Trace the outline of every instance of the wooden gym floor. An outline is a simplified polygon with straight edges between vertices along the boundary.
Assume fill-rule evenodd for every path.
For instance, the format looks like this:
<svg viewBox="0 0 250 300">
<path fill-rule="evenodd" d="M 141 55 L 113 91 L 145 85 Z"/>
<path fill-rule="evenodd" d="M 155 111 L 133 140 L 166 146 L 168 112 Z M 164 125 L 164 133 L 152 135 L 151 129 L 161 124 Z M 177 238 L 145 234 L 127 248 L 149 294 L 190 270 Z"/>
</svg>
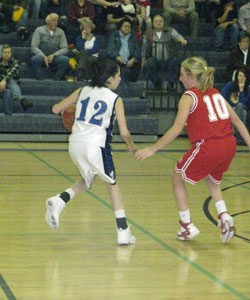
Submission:
<svg viewBox="0 0 250 300">
<path fill-rule="evenodd" d="M 220 231 L 214 224 L 217 218 L 214 205 L 203 182 L 195 186 L 187 185 L 190 197 L 189 203 L 192 219 L 201 232 L 194 240 L 183 242 L 177 240 L 176 235 L 178 228 L 178 214 L 173 197 L 170 176 L 177 161 L 189 147 L 187 139 L 179 138 L 165 150 L 142 162 L 135 161 L 131 155 L 125 152 L 125 144 L 113 144 L 115 165 L 119 184 L 123 195 L 128 219 L 137 241 L 135 245 L 125 246 L 116 246 L 116 226 L 106 187 L 98 178 L 91 190 L 79 195 L 70 202 L 61 216 L 60 229 L 51 230 L 45 221 L 45 202 L 47 198 L 61 192 L 79 178 L 78 173 L 68 156 L 66 143 L 33 143 L 17 142 L 1 143 L 0 148 L 1 173 L 0 196 L 1 203 L 0 216 L 0 300 L 161 300 L 184 299 L 197 300 L 217 300 L 250 299 L 250 157 L 247 147 L 238 147 L 238 152 L 223 180 L 222 186 L 229 211 L 234 216 L 237 232 L 236 238 L 224 245 L 219 239 Z M 139 149 L 144 144 L 138 144 Z"/>
</svg>

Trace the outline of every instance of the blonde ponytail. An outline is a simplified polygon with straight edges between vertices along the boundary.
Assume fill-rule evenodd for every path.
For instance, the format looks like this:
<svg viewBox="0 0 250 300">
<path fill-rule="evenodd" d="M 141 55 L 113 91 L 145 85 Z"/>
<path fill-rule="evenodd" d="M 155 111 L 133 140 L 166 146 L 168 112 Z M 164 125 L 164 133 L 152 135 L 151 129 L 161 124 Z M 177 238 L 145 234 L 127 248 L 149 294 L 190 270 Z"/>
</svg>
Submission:
<svg viewBox="0 0 250 300">
<path fill-rule="evenodd" d="M 203 58 L 194 56 L 186 59 L 181 63 L 181 65 L 185 70 L 185 71 L 188 75 L 191 74 L 195 76 L 199 84 L 197 88 L 204 92 L 208 87 L 213 86 L 214 82 L 214 76 L 215 68 L 213 67 L 209 67 L 208 68 L 207 63 Z"/>
</svg>

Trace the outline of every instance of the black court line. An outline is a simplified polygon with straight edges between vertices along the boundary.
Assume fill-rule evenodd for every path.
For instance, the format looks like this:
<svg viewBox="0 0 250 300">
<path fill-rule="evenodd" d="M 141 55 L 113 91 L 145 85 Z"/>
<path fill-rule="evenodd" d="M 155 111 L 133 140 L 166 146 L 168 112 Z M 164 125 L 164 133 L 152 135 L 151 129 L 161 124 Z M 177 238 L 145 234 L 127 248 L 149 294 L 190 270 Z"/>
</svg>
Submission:
<svg viewBox="0 0 250 300">
<path fill-rule="evenodd" d="M 209 220 L 216 226 L 217 226 L 218 222 L 213 218 L 209 210 L 209 204 L 212 199 L 212 198 L 210 195 L 205 201 L 203 205 L 203 209 L 204 213 Z M 235 187 L 244 185 L 250 183 L 250 181 L 246 181 L 241 183 L 232 185 L 227 187 L 221 190 L 224 191 L 225 191 L 229 189 L 235 188 Z M 247 238 L 237 234 L 235 234 L 235 237 L 239 238 L 249 243 L 250 243 L 250 239 Z M 232 214 L 232 216 L 236 216 L 241 214 L 248 213 L 250 212 L 250 210 L 246 210 L 248 211 L 239 212 L 234 214 Z"/>
</svg>

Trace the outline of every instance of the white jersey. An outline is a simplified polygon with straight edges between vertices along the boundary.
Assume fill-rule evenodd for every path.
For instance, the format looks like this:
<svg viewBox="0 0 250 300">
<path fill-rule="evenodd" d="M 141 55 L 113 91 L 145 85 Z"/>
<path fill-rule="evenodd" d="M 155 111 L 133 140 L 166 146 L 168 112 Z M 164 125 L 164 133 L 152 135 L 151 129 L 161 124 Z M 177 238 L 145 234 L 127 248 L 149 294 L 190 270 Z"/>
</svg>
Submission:
<svg viewBox="0 0 250 300">
<path fill-rule="evenodd" d="M 76 104 L 75 122 L 72 128 L 72 132 L 69 138 L 70 142 L 74 141 L 87 143 L 99 146 L 100 147 L 108 147 L 110 142 L 112 138 L 112 131 L 113 125 L 115 118 L 115 113 L 114 111 L 115 103 L 119 96 L 108 88 L 104 87 L 100 88 L 96 87 L 85 86 L 80 92 L 78 100 Z"/>
</svg>

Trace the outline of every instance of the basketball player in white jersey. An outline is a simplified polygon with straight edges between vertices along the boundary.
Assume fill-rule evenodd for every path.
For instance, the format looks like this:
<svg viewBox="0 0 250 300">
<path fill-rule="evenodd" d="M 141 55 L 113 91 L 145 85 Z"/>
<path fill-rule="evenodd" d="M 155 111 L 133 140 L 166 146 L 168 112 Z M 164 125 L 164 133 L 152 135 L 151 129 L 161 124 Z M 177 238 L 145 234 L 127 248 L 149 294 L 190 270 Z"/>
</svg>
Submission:
<svg viewBox="0 0 250 300">
<path fill-rule="evenodd" d="M 61 113 L 71 105 L 76 104 L 75 120 L 69 140 L 69 153 L 73 162 L 77 167 L 81 175 L 82 179 L 74 184 L 59 195 L 49 198 L 46 203 L 47 209 L 46 218 L 48 225 L 52 228 L 59 228 L 59 216 L 68 201 L 78 194 L 91 187 L 94 180 L 95 176 L 99 176 L 106 184 L 108 188 L 117 224 L 117 242 L 119 245 L 135 243 L 135 237 L 133 236 L 127 223 L 121 193 L 116 182 L 115 170 L 112 158 L 110 143 L 112 137 L 111 133 L 115 116 L 117 119 L 121 136 L 126 143 L 129 151 L 133 153 L 134 145 L 127 127 L 124 111 L 123 101 L 117 94 L 113 92 L 118 86 L 121 80 L 119 67 L 115 62 L 107 60 L 94 62 L 89 69 L 91 81 L 90 85 L 77 90 L 69 96 L 57 104 L 53 106 L 52 111 L 57 114 Z"/>
</svg>

